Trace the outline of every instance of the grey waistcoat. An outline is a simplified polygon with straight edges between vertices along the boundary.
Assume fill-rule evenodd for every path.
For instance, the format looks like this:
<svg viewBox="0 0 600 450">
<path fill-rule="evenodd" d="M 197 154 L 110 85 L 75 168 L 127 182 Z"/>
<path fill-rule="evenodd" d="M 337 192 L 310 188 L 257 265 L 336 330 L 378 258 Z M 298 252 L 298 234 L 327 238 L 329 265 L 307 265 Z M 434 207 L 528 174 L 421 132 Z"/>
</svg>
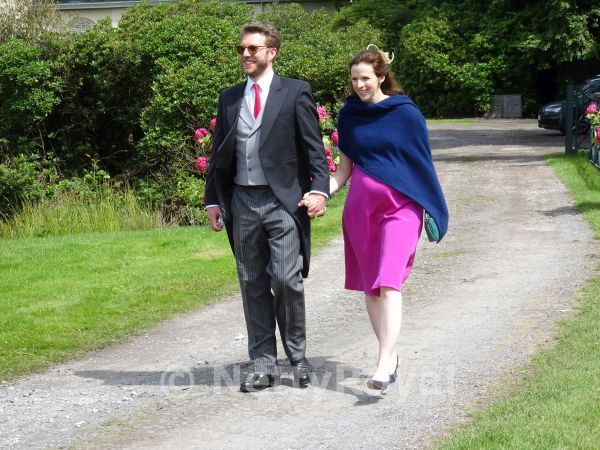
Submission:
<svg viewBox="0 0 600 450">
<path fill-rule="evenodd" d="M 264 107 L 255 120 L 246 101 L 243 99 L 238 122 L 237 127 L 235 150 L 236 162 L 236 175 L 234 181 L 236 184 L 246 186 L 269 185 L 262 169 L 258 152 Z"/>
</svg>

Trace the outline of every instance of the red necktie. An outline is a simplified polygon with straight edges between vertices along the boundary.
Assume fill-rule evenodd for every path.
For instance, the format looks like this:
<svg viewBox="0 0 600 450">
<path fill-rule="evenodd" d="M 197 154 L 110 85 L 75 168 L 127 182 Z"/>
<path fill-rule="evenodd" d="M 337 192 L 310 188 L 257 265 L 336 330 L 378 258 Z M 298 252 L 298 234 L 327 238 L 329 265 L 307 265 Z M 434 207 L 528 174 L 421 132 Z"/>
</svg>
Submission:
<svg viewBox="0 0 600 450">
<path fill-rule="evenodd" d="M 255 119 L 257 118 L 260 112 L 261 108 L 261 103 L 259 91 L 259 85 L 256 83 L 254 83 L 253 86 L 255 92 L 255 96 L 254 109 L 253 114 Z"/>
</svg>

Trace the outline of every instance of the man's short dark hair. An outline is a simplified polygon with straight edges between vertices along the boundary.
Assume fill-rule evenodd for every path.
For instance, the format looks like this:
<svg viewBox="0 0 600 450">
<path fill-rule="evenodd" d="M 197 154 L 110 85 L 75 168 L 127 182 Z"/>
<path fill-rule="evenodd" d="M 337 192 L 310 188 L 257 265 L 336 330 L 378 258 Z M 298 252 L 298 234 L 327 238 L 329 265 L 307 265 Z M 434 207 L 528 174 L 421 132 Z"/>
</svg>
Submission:
<svg viewBox="0 0 600 450">
<path fill-rule="evenodd" d="M 266 46 L 274 48 L 279 52 L 280 45 L 281 39 L 278 30 L 273 26 L 256 22 L 258 23 L 251 23 L 243 25 L 241 31 L 241 39 L 246 34 L 253 33 L 257 33 L 261 34 L 265 36 L 265 40 Z"/>
</svg>

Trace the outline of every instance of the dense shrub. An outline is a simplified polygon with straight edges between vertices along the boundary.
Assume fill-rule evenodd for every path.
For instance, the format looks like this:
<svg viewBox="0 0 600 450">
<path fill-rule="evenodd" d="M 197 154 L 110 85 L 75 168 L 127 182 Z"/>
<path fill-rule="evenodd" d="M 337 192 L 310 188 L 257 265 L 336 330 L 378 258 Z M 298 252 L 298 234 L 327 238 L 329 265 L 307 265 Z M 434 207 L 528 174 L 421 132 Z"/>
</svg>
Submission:
<svg viewBox="0 0 600 450">
<path fill-rule="evenodd" d="M 116 175 L 134 170 L 136 157 L 135 140 L 142 136 L 138 123 L 139 109 L 147 102 L 148 91 L 138 77 L 137 57 L 127 43 L 122 41 L 108 19 L 104 19 L 85 33 L 75 34 L 70 39 L 66 53 L 61 56 L 64 81 L 63 100 L 51 118 L 55 132 L 50 136 L 50 141 L 68 174 L 74 175 L 90 167 L 93 160 L 98 161 L 101 167 Z"/>
<path fill-rule="evenodd" d="M 192 137 L 196 128 L 207 125 L 215 114 L 219 91 L 244 79 L 234 47 L 239 41 L 239 31 L 242 24 L 255 20 L 253 7 L 241 2 L 181 0 L 153 5 L 143 1 L 125 13 L 118 28 L 113 28 L 108 20 L 102 20 L 84 33 L 68 35 L 56 34 L 37 44 L 13 38 L 0 46 L 0 147 L 5 165 L 2 172 L 3 186 L 0 209 L 6 215 L 40 188 L 46 198 L 53 198 L 60 192 L 75 192 L 78 179 L 86 179 L 92 173 L 103 173 L 111 187 L 121 182 L 135 190 L 137 197 L 160 207 L 168 221 L 194 224 L 206 221 L 203 209 L 204 175 L 195 169 L 198 148 Z M 296 5 L 277 5 L 259 16 L 260 20 L 271 23 L 280 28 L 283 42 L 276 69 L 281 75 L 301 78 L 311 82 L 317 102 L 331 106 L 340 103 L 348 92 L 347 61 L 357 49 L 378 40 L 378 33 L 364 22 L 343 26 L 335 25 L 333 16 L 322 12 L 308 13 Z M 53 183 L 37 184 L 31 180 L 41 177 L 34 169 L 33 176 L 16 177 L 15 158 L 21 155 L 49 163 L 61 178 Z"/>
<path fill-rule="evenodd" d="M 143 188 L 153 192 L 160 192 L 162 211 L 167 221 L 188 224 L 206 223 L 206 214 L 203 209 L 204 177 L 195 170 L 196 148 L 193 140 L 194 130 L 201 124 L 207 124 L 216 112 L 218 96 L 222 89 L 244 79 L 233 48 L 239 42 L 239 30 L 242 24 L 252 20 L 252 7 L 241 3 L 197 2 L 185 0 L 151 7 L 143 3 L 131 9 L 122 19 L 118 32 L 121 40 L 127 41 L 138 59 L 138 71 L 147 91 L 147 101 L 136 110 L 140 136 L 136 141 L 136 173 L 144 175 Z"/>
<path fill-rule="evenodd" d="M 61 101 L 62 80 L 56 69 L 56 64 L 44 51 L 42 47 L 17 38 L 13 38 L 0 45 L 0 135 L 4 140 L 5 145 L 1 147 L 2 153 L 0 157 L 5 157 L 14 150 L 20 150 L 30 152 L 36 149 L 43 152 L 44 148 L 44 138 L 50 130 L 46 129 L 46 120 L 53 110 Z"/>
<path fill-rule="evenodd" d="M 151 8 L 143 4 L 134 8 L 125 15 L 121 23 L 119 32 L 123 40 L 129 40 L 147 74 L 152 76 L 146 81 L 149 92 L 147 105 L 138 110 L 143 136 L 138 145 L 143 163 L 154 171 L 163 172 L 179 164 L 182 153 L 193 151 L 193 132 L 199 123 L 207 123 L 215 113 L 219 92 L 225 87 L 241 80 L 242 76 L 233 48 L 239 39 L 239 29 L 242 24 L 251 20 L 251 6 L 237 3 L 201 3 L 186 0 L 176 3 L 161 4 Z"/>
<path fill-rule="evenodd" d="M 448 18 L 439 11 L 432 16 L 426 16 L 412 22 L 404 27 L 400 36 L 400 47 L 398 51 L 398 75 L 410 95 L 414 99 L 426 116 L 443 116 L 480 115 L 489 108 L 489 99 L 493 92 L 492 73 L 496 61 L 473 61 L 472 54 L 468 49 L 461 45 L 463 38 L 452 29 Z"/>
<path fill-rule="evenodd" d="M 14 213 L 25 201 L 36 201 L 43 197 L 46 188 L 39 178 L 41 171 L 39 165 L 34 161 L 30 161 L 24 154 L 0 165 L 0 219 L 8 217 Z"/>
</svg>

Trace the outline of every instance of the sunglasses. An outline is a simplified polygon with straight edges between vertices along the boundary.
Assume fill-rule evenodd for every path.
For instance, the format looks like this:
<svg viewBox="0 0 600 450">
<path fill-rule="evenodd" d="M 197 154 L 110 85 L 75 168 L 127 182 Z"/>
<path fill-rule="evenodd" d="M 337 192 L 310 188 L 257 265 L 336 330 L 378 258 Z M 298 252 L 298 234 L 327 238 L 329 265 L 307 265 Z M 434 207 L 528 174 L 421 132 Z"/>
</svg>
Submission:
<svg viewBox="0 0 600 450">
<path fill-rule="evenodd" d="M 270 48 L 266 46 L 257 46 L 251 45 L 246 47 L 239 45 L 238 45 L 235 47 L 238 54 L 241 55 L 245 52 L 246 48 L 247 49 L 249 54 L 252 56 L 262 49 L 266 48 Z"/>
</svg>

